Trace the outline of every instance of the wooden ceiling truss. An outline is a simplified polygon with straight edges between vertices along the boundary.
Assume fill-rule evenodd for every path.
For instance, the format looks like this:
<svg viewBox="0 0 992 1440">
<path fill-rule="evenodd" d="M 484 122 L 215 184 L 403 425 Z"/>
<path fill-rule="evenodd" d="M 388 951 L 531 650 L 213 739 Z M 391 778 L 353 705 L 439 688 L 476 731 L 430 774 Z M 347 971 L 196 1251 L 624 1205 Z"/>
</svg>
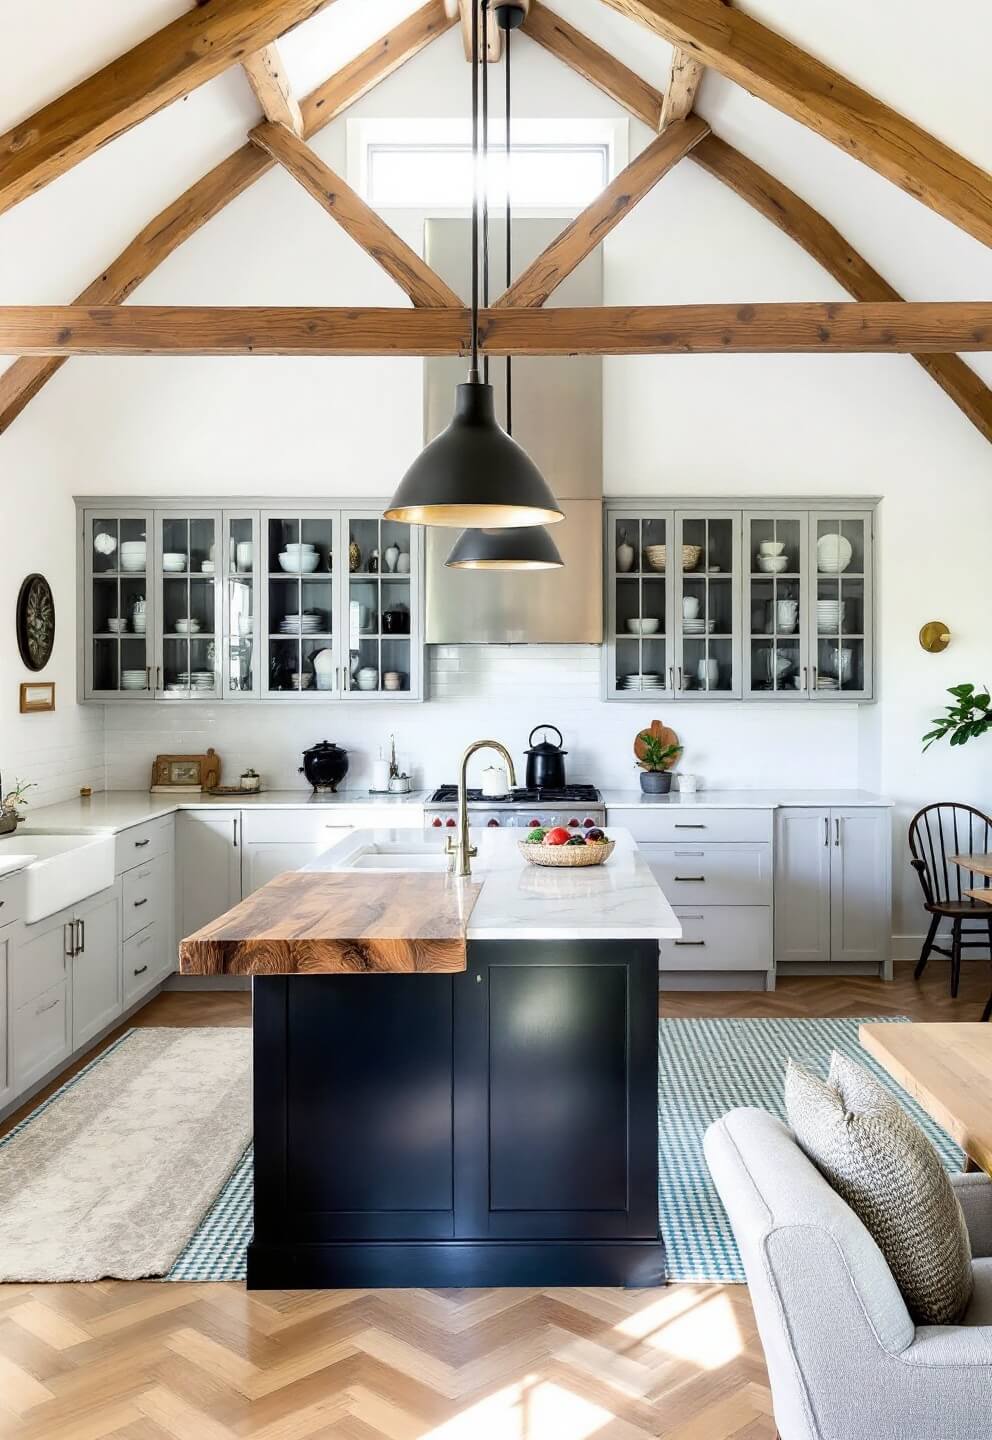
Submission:
<svg viewBox="0 0 992 1440">
<path fill-rule="evenodd" d="M 906 303 L 829 222 L 793 192 L 712 132 L 692 110 L 705 66 L 710 66 L 854 155 L 986 244 L 992 243 L 992 177 L 794 45 L 719 0 L 603 0 L 661 36 L 675 48 L 670 79 L 662 94 L 538 0 L 529 0 L 524 33 L 657 132 L 655 138 L 480 317 L 481 350 L 484 354 L 911 353 L 987 439 L 992 440 L 992 394 L 959 354 L 992 350 L 992 303 Z M 0 433 L 71 355 L 439 355 L 468 353 L 470 317 L 460 298 L 307 144 L 316 133 L 438 36 L 457 24 L 470 33 L 472 0 L 431 0 L 298 103 L 287 82 L 275 40 L 334 0 L 208 0 L 0 137 L 0 214 L 151 113 L 235 64 L 242 65 L 264 117 L 243 145 L 151 221 L 70 307 L 0 307 L 0 353 L 21 356 L 0 378 Z M 854 298 L 855 303 L 641 306 L 543 309 L 553 290 L 665 174 L 684 157 L 690 158 L 797 242 Z M 122 307 L 123 300 L 182 243 L 278 162 L 405 291 L 412 308 Z M 500 33 L 487 31 L 489 61 L 499 58 Z"/>
</svg>

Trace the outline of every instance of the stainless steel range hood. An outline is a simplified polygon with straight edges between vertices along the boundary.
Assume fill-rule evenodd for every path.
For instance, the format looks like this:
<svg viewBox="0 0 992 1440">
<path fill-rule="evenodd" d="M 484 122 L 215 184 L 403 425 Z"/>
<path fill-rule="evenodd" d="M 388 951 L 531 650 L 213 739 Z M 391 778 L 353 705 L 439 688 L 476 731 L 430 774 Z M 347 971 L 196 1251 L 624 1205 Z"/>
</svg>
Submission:
<svg viewBox="0 0 992 1440">
<path fill-rule="evenodd" d="M 566 564 L 563 570 L 536 572 L 489 572 L 446 569 L 444 562 L 459 532 L 439 527 L 427 528 L 426 635 L 427 643 L 601 643 L 603 638 L 602 586 L 602 360 L 598 357 L 545 358 L 523 357 L 513 361 L 513 433 L 547 477 L 566 515 L 550 530 Z M 427 221 L 425 252 L 429 264 L 462 296 L 470 294 L 470 222 L 461 218 Z M 450 423 L 456 385 L 466 379 L 466 361 L 446 356 L 425 361 L 425 443 Z M 601 305 L 603 297 L 602 254 L 597 249 L 555 291 L 548 305 Z M 513 222 L 514 271 L 519 274 L 561 231 L 561 220 L 522 218 Z M 504 231 L 498 219 L 490 231 L 491 298 L 501 292 L 505 266 Z M 489 363 L 500 423 L 505 423 L 505 367 L 502 358 Z"/>
</svg>

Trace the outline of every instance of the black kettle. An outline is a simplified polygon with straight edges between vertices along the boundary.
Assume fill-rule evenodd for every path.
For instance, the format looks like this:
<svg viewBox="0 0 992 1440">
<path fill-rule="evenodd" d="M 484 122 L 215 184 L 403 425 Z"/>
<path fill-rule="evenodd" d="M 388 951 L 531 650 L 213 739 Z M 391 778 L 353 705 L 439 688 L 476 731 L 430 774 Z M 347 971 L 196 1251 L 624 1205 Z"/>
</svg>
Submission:
<svg viewBox="0 0 992 1440">
<path fill-rule="evenodd" d="M 303 766 L 299 767 L 316 792 L 334 792 L 347 773 L 349 764 L 347 751 L 333 743 L 324 740 L 303 752 Z"/>
<path fill-rule="evenodd" d="M 561 732 L 554 725 L 538 725 L 531 731 L 528 741 L 526 772 L 526 785 L 528 789 L 541 790 L 564 789 L 566 784 L 564 758 L 567 753 L 562 747 L 563 738 Z M 533 744 L 535 734 L 542 730 L 554 732 L 558 737 L 558 745 L 553 744 L 546 738 L 536 745 Z"/>
</svg>

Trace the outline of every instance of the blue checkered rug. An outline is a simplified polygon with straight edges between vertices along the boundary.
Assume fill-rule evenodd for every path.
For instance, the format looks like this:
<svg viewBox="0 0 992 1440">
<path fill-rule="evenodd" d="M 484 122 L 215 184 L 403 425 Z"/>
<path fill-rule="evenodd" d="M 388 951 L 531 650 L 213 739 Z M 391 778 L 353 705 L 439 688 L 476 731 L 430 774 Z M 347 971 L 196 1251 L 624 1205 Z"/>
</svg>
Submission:
<svg viewBox="0 0 992 1440">
<path fill-rule="evenodd" d="M 673 1280 L 744 1283 L 744 1276 L 729 1223 L 708 1174 L 701 1142 L 709 1123 L 736 1106 L 758 1106 L 783 1116 L 782 1094 L 785 1063 L 789 1057 L 824 1076 L 834 1047 L 873 1071 L 923 1127 L 949 1170 L 960 1170 L 963 1158 L 959 1149 L 859 1046 L 858 1027 L 865 1019 L 674 1019 L 659 1021 L 659 1154 L 661 1227 L 666 1242 L 670 1275 Z M 244 1250 L 252 1234 L 252 1155 L 249 1149 L 166 1279 L 188 1281 L 244 1280 Z M 864 1017 L 875 1022 L 906 1017 Z"/>
</svg>

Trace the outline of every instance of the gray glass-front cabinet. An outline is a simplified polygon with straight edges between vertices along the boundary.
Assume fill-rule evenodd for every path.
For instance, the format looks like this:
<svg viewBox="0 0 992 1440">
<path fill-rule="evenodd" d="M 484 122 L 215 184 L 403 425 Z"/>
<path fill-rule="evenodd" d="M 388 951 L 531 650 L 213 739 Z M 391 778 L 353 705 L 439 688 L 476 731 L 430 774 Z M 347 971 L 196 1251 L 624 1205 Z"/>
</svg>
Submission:
<svg viewBox="0 0 992 1440">
<path fill-rule="evenodd" d="M 378 506 L 319 510 L 295 502 L 275 509 L 228 506 L 186 508 L 172 503 L 133 509 L 80 501 L 80 699 L 102 703 L 160 700 L 419 701 L 424 695 L 422 625 L 423 560 L 420 529 L 383 520 Z"/>
<path fill-rule="evenodd" d="M 873 511 L 818 500 L 816 510 L 799 502 L 780 508 L 753 501 L 741 509 L 702 505 L 658 509 L 638 503 L 609 506 L 606 516 L 606 589 L 607 643 L 604 649 L 604 699 L 629 701 L 657 691 L 674 700 L 866 701 L 873 698 Z"/>
</svg>

